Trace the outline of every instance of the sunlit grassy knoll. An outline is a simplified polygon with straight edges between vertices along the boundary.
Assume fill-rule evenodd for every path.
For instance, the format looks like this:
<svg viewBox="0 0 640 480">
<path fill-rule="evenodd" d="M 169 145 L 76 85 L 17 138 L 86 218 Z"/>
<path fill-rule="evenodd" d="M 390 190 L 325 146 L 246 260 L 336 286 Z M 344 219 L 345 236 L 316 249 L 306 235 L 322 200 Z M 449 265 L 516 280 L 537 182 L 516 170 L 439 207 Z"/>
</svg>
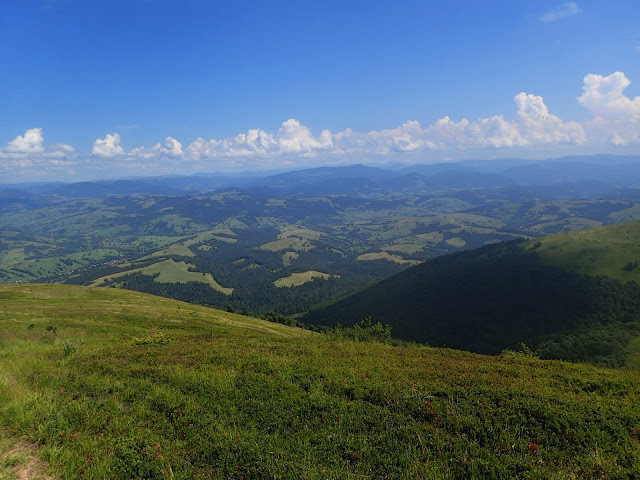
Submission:
<svg viewBox="0 0 640 480">
<path fill-rule="evenodd" d="M 577 217 L 572 217 L 563 219 L 540 223 L 527 228 L 526 231 L 532 234 L 537 235 L 553 234 L 559 232 L 565 231 L 566 232 L 587 229 L 591 229 L 602 226 L 602 222 L 594 220 Z"/>
<path fill-rule="evenodd" d="M 466 241 L 464 239 L 457 237 L 452 237 L 454 238 L 447 239 L 446 242 L 449 245 L 455 247 L 463 247 L 466 245 Z"/>
<path fill-rule="evenodd" d="M 316 247 L 308 239 L 292 236 L 283 238 L 263 244 L 258 249 L 276 252 L 284 250 L 304 251 L 308 251 Z"/>
<path fill-rule="evenodd" d="M 355 342 L 299 330 L 246 317 L 128 291 L 60 285 L 13 285 L 0 287 L 0 429 L 4 438 L 20 438 L 38 446 L 38 452 L 58 478 L 178 478 L 284 478 L 566 479 L 635 478 L 640 464 L 640 380 L 637 373 L 542 361 L 519 354 L 492 357 L 441 349 Z"/>
<path fill-rule="evenodd" d="M 422 241 L 426 241 L 428 245 L 429 244 L 435 245 L 441 242 L 444 238 L 444 234 L 440 232 L 430 232 L 427 233 L 415 235 L 415 237 Z"/>
<path fill-rule="evenodd" d="M 640 267 L 636 266 L 635 262 L 640 262 L 640 221 L 632 221 L 588 230 L 574 231 L 540 239 L 533 239 L 526 243 L 525 248 L 533 249 L 545 263 L 556 266 L 567 267 L 579 273 L 591 275 L 603 275 L 624 281 L 633 280 L 640 281 Z"/>
<path fill-rule="evenodd" d="M 324 278 L 322 279 L 330 278 L 332 275 L 326 273 L 315 271 L 305 271 L 307 272 L 293 273 L 287 277 L 281 278 L 273 282 L 276 287 L 292 287 L 299 286 L 312 281 L 316 278 Z"/>
<path fill-rule="evenodd" d="M 188 237 L 174 237 L 176 241 L 168 246 L 149 255 L 142 258 L 150 258 L 154 257 L 175 255 L 180 256 L 193 257 L 197 255 L 190 249 L 191 246 L 205 242 L 217 241 L 227 243 L 236 243 L 238 239 L 217 235 L 215 230 L 210 230 Z"/>
<path fill-rule="evenodd" d="M 159 283 L 186 283 L 192 281 L 205 283 L 224 294 L 229 295 L 233 292 L 233 288 L 223 287 L 214 279 L 210 273 L 205 273 L 190 271 L 189 270 L 193 265 L 183 262 L 176 262 L 172 259 L 168 259 L 145 267 L 126 270 L 125 271 L 101 277 L 92 282 L 92 286 L 98 286 L 103 285 L 107 282 L 129 274 L 138 273 L 150 276 L 156 274 L 160 274 L 153 280 Z"/>
<path fill-rule="evenodd" d="M 357 260 L 365 261 L 378 260 L 386 260 L 395 262 L 401 264 L 405 264 L 416 265 L 422 262 L 415 260 L 409 260 L 405 259 L 398 255 L 392 254 L 385 251 L 381 252 L 373 252 L 362 254 L 357 257 Z"/>
<path fill-rule="evenodd" d="M 310 240 L 316 240 L 322 237 L 323 233 L 315 230 L 294 225 L 289 225 L 284 227 L 278 237 L 279 238 L 299 237 L 303 239 Z"/>
</svg>

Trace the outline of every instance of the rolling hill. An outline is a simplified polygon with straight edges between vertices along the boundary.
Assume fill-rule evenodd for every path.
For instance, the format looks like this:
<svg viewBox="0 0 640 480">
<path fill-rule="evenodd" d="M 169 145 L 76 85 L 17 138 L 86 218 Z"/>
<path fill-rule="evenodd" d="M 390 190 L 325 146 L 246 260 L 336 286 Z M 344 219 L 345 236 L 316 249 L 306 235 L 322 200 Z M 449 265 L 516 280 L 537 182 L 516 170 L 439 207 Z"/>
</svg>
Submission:
<svg viewBox="0 0 640 480">
<path fill-rule="evenodd" d="M 442 349 L 359 342 L 330 335 L 322 335 L 163 298 L 110 288 L 34 284 L 0 286 L 0 469 L 3 478 L 13 478 L 25 471 L 24 465 L 39 465 L 39 471 L 61 478 L 105 479 L 299 478 L 500 479 L 633 478 L 640 463 L 640 378 L 633 372 L 535 359 L 526 355 L 509 353 L 494 357 Z"/>
<path fill-rule="evenodd" d="M 628 343 L 640 335 L 640 270 L 638 264 L 640 257 L 640 221 L 631 221 L 590 230 L 575 231 L 549 237 L 489 245 L 475 250 L 439 257 L 395 275 L 343 300 L 311 312 L 303 317 L 302 321 L 324 325 L 339 323 L 351 325 L 366 317 L 392 325 L 394 335 L 405 339 L 479 352 L 495 354 L 506 348 L 517 349 L 522 341 L 545 358 L 556 358 L 622 366 L 628 356 Z"/>
</svg>

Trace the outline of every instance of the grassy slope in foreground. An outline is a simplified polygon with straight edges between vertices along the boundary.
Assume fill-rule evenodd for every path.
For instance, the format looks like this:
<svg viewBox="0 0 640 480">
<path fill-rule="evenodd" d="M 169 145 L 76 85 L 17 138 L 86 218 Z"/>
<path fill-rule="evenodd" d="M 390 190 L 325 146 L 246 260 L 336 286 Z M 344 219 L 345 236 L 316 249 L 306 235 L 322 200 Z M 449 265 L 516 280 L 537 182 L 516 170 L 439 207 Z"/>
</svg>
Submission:
<svg viewBox="0 0 640 480">
<path fill-rule="evenodd" d="M 39 452 L 59 478 L 179 478 L 484 478 L 562 479 L 567 478 L 634 478 L 640 467 L 640 381 L 637 374 L 558 362 L 545 362 L 519 355 L 489 357 L 443 349 L 394 347 L 383 344 L 355 343 L 157 297 L 121 290 L 55 285 L 0 286 L 0 433 L 40 444 Z"/>
</svg>

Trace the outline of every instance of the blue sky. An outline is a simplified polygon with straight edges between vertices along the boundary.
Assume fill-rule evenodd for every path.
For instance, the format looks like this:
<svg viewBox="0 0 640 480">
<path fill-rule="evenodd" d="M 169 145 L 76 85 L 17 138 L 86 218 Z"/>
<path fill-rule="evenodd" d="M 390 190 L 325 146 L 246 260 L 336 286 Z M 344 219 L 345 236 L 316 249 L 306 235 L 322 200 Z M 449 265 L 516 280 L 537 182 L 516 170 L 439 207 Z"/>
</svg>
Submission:
<svg viewBox="0 0 640 480">
<path fill-rule="evenodd" d="M 433 162 L 465 158 L 552 157 L 575 153 L 640 153 L 640 2 L 620 0 L 615 2 L 433 1 L 358 2 L 151 0 L 3 0 L 0 11 L 0 182 L 108 177 L 242 169 L 294 168 L 326 164 L 401 162 Z"/>
</svg>

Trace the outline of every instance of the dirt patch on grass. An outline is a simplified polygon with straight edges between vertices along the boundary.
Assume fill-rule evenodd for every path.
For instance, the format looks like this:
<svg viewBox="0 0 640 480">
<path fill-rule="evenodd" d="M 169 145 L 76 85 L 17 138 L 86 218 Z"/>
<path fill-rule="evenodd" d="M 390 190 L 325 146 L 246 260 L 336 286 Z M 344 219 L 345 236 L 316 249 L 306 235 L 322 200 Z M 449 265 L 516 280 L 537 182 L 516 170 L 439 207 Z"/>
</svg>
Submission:
<svg viewBox="0 0 640 480">
<path fill-rule="evenodd" d="M 24 480 L 57 480 L 57 477 L 47 474 L 48 466 L 37 454 L 37 449 L 35 445 L 23 440 L 13 441 L 5 439 L 0 443 L 0 477 L 3 480 L 7 479 Z"/>
</svg>

